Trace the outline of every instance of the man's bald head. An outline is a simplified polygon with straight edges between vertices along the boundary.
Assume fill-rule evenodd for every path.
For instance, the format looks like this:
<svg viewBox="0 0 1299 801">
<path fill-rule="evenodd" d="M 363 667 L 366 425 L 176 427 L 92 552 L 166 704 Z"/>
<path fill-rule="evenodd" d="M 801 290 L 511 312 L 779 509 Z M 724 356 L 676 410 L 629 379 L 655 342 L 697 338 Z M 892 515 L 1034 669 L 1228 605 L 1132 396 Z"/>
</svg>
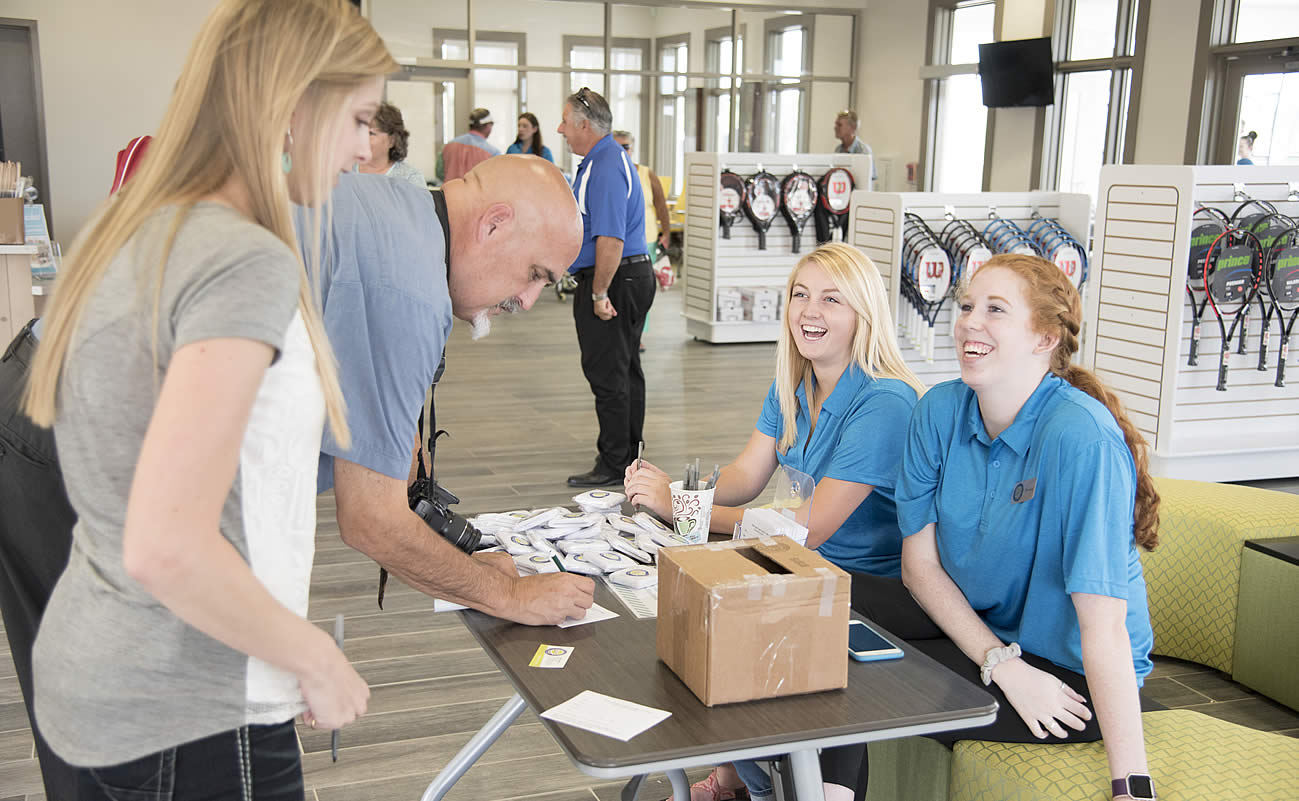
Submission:
<svg viewBox="0 0 1299 801">
<path fill-rule="evenodd" d="M 573 193 L 560 170 L 548 161 L 532 155 L 503 155 L 484 160 L 462 179 L 447 182 L 444 187 L 451 230 L 451 262 L 448 281 L 455 316 L 466 320 L 514 307 L 529 308 L 547 283 L 557 280 L 578 256 L 582 239 L 582 222 Z"/>
</svg>

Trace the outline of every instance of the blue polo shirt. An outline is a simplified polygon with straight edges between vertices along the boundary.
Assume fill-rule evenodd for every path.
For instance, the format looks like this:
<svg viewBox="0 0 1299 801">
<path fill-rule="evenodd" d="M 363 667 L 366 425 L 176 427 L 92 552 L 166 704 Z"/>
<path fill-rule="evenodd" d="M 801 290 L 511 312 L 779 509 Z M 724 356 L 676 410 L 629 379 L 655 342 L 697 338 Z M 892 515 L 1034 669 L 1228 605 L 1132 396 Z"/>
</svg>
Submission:
<svg viewBox="0 0 1299 801">
<path fill-rule="evenodd" d="M 777 452 L 778 463 L 809 474 L 817 483 L 826 477 L 875 487 L 836 532 L 817 549 L 822 556 L 846 570 L 893 577 L 900 576 L 901 539 L 894 498 L 904 445 L 906 427 L 917 398 L 915 390 L 901 380 L 870 377 L 856 365 L 849 365 L 824 403 L 813 431 L 805 387 L 801 382 L 797 389 L 797 441 L 784 453 Z M 775 382 L 772 383 L 756 427 L 759 432 L 779 440 L 783 434 L 783 422 Z"/>
<path fill-rule="evenodd" d="M 343 450 L 325 427 L 318 476 L 318 492 L 332 488 L 334 457 L 340 457 L 391 478 L 408 478 L 419 415 L 454 321 L 447 285 L 447 237 L 431 192 L 378 174 L 343 173 L 332 196 L 331 228 L 323 233 L 321 300 L 324 326 L 338 362 L 338 372 L 352 440 L 351 449 Z M 306 249 L 308 219 L 302 209 L 295 210 L 300 244 Z"/>
<path fill-rule="evenodd" d="M 524 151 L 520 143 L 516 141 L 507 148 L 506 154 L 529 154 L 531 151 Z M 540 156 L 546 160 L 554 163 L 553 155 L 549 147 L 543 145 Z"/>
<path fill-rule="evenodd" d="M 647 254 L 647 245 L 644 230 L 645 209 L 642 189 L 636 167 L 629 154 L 607 134 L 593 146 L 579 166 L 573 185 L 583 224 L 583 241 L 581 251 L 568 272 L 575 272 L 595 265 L 595 239 L 600 236 L 613 237 L 623 241 L 622 257 Z"/>
<path fill-rule="evenodd" d="M 1126 599 L 1126 622 L 1138 684 L 1151 670 L 1152 635 L 1142 568 L 1133 534 L 1136 476 L 1134 463 L 1117 423 L 1103 404 L 1051 373 L 1045 376 L 1006 430 L 989 440 L 974 391 L 957 379 L 931 388 L 917 405 L 909 428 L 897 496 L 899 522 L 906 537 L 936 522 L 936 542 L 942 564 L 975 611 L 998 637 L 1077 673 L 1083 673 L 1079 621 L 1069 594 L 1079 592 Z"/>
</svg>

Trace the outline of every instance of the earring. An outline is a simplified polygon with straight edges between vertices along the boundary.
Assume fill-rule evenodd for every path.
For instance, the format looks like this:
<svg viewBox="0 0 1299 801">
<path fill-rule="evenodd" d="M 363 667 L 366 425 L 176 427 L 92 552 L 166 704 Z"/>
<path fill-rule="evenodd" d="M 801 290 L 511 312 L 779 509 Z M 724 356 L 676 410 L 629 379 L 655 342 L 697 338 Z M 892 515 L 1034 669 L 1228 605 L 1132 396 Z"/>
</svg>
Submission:
<svg viewBox="0 0 1299 801">
<path fill-rule="evenodd" d="M 289 152 L 286 150 L 282 152 L 281 163 L 283 173 L 287 175 L 291 172 L 292 166 L 292 158 Z M 287 132 L 288 144 L 291 149 L 293 143 L 293 139 L 291 129 Z"/>
</svg>

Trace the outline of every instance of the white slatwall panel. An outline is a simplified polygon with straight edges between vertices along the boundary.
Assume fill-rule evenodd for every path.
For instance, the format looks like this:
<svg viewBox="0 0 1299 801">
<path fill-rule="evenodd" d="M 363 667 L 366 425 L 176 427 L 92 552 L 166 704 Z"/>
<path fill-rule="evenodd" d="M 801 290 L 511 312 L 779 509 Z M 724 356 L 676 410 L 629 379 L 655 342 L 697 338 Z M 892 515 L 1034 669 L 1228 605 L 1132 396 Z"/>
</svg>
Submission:
<svg viewBox="0 0 1299 801">
<path fill-rule="evenodd" d="M 1299 381 L 1281 389 L 1274 386 L 1279 347 L 1275 317 L 1264 371 L 1257 370 L 1262 317 L 1255 301 L 1246 324 L 1246 354 L 1238 355 L 1239 334 L 1232 340 L 1227 391 L 1216 390 L 1221 334 L 1211 307 L 1204 309 L 1197 366 L 1187 364 L 1193 316 L 1185 288 L 1190 230 L 1202 220 L 1191 220 L 1196 205 L 1210 205 L 1230 215 L 1246 197 L 1268 200 L 1286 214 L 1299 215 L 1299 168 L 1162 166 L 1122 165 L 1103 168 L 1096 232 L 1098 254 L 1093 268 L 1100 291 L 1090 298 L 1089 315 L 1097 321 L 1095 334 L 1085 351 L 1084 361 L 1119 393 L 1137 425 L 1153 446 L 1152 467 L 1159 475 L 1207 480 L 1240 480 L 1299 475 Z M 1289 368 L 1294 373 L 1294 353 Z"/>
<path fill-rule="evenodd" d="M 910 305 L 901 300 L 902 280 L 900 266 L 904 212 L 914 213 L 924 219 L 937 234 L 948 221 L 945 215 L 950 209 L 956 217 L 966 219 L 980 230 L 990 221 L 990 210 L 1026 229 L 1032 221 L 1033 212 L 1056 219 L 1082 243 L 1086 244 L 1091 202 L 1086 195 L 1046 192 L 959 194 L 955 193 L 881 193 L 858 191 L 853 193 L 850 243 L 863 250 L 878 267 L 889 289 L 889 302 L 900 318 L 911 314 Z M 950 295 L 940 309 L 935 326 L 935 345 L 932 360 L 921 356 L 919 341 L 899 334 L 899 346 L 908 365 L 928 386 L 958 377 L 960 373 L 952 333 L 954 302 Z M 1085 319 L 1082 337 L 1087 338 L 1089 325 Z M 1088 282 L 1092 283 L 1096 274 L 1093 266 Z M 1089 290 L 1084 285 L 1084 303 Z"/>
<path fill-rule="evenodd" d="M 687 202 L 684 249 L 687 332 L 693 336 L 711 342 L 776 341 L 781 323 L 717 322 L 716 291 L 724 287 L 774 287 L 782 295 L 787 277 L 802 256 L 816 247 L 814 220 L 809 220 L 800 236 L 800 254 L 792 253 L 792 236 L 784 217 L 778 214 L 766 234 L 766 250 L 758 250 L 758 234 L 746 217 L 732 226 L 730 240 L 721 237 L 717 196 L 719 173 L 726 168 L 746 178 L 764 168 L 780 179 L 799 168 L 817 179 L 832 167 L 847 167 L 858 184 L 863 186 L 871 171 L 870 156 L 838 154 L 809 154 L 801 155 L 745 153 L 734 154 L 692 153 L 686 154 L 686 184 Z"/>
</svg>

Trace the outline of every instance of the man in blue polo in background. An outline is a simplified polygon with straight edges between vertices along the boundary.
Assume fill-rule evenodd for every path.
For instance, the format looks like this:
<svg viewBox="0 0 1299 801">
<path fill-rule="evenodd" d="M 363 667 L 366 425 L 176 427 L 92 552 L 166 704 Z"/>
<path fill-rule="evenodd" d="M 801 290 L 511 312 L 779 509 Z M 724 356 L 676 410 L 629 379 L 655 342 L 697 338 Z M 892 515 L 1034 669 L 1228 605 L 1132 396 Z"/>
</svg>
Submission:
<svg viewBox="0 0 1299 801">
<path fill-rule="evenodd" d="M 569 271 L 577 280 L 573 309 L 583 371 L 594 395 L 599 428 L 597 460 L 590 471 L 568 477 L 569 486 L 596 487 L 622 483 L 625 468 L 635 459 L 644 426 L 646 387 L 638 350 L 644 321 L 655 295 L 655 284 L 644 231 L 644 200 L 636 166 L 611 136 L 612 114 L 605 98 L 585 87 L 567 98 L 558 130 L 574 154 L 583 157 L 572 186 L 583 221 L 583 247 Z"/>
</svg>

